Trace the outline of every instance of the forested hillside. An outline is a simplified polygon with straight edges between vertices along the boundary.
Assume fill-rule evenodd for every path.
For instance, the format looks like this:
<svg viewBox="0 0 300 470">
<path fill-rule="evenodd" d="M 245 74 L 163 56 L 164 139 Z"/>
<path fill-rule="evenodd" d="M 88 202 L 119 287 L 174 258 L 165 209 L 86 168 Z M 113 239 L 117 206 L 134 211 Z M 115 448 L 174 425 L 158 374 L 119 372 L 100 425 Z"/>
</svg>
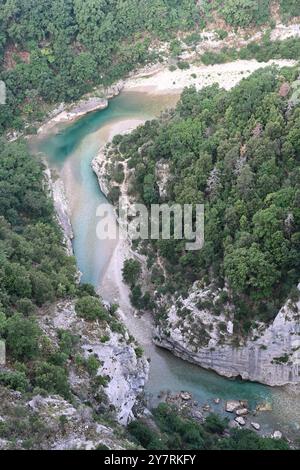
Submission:
<svg viewBox="0 0 300 470">
<path fill-rule="evenodd" d="M 144 365 L 143 351 L 126 331 L 116 315 L 117 305 L 105 306 L 90 285 L 79 285 L 75 260 L 67 255 L 51 199 L 43 164 L 30 154 L 25 141 L 7 142 L 3 134 L 9 129 L 22 130 L 24 126 L 42 119 L 48 111 L 61 102 L 74 101 L 97 86 L 110 84 L 138 66 L 162 59 L 154 46 L 157 41 L 172 42 L 176 51 L 176 35 L 184 32 L 194 38 L 206 25 L 218 21 L 233 29 L 272 24 L 269 0 L 249 0 L 200 1 L 187 0 L 0 0 L 0 79 L 6 83 L 7 103 L 0 106 L 0 336 L 5 341 L 7 358 L 0 371 L 0 446 L 4 448 L 53 448 L 58 440 L 70 448 L 85 444 L 100 448 L 135 447 L 175 449 L 287 448 L 286 442 L 263 439 L 248 431 L 229 431 L 226 423 L 214 416 L 199 425 L 165 406 L 156 410 L 150 427 L 139 421 L 126 430 L 115 425 L 117 410 L 108 400 L 107 385 L 117 374 L 113 371 L 110 378 L 104 363 L 109 354 L 98 357 L 93 348 L 111 347 L 111 356 L 117 361 L 125 355 L 127 365 L 132 359 L 134 380 Z M 186 294 L 191 283 L 197 279 L 223 286 L 228 282 L 237 320 L 246 332 L 254 319 L 271 320 L 284 299 L 298 295 L 294 288 L 299 279 L 300 213 L 300 153 L 299 70 L 277 72 L 270 68 L 255 75 L 230 92 L 211 87 L 198 92 L 192 88 L 185 90 L 176 109 L 159 120 L 149 122 L 129 136 L 115 139 L 114 146 L 135 170 L 130 195 L 148 205 L 154 202 L 204 202 L 206 206 L 206 244 L 204 250 L 192 255 L 185 252 L 181 242 L 159 242 L 146 246 L 153 284 L 159 295 Z M 141 310 L 154 306 L 151 295 L 132 283 L 132 273 L 139 274 L 139 266 L 130 265 L 127 273 L 135 306 Z M 276 56 L 299 58 L 298 42 L 271 45 L 264 53 L 269 58 Z M 170 174 L 166 200 L 161 198 L 156 180 L 156 165 L 159 160 L 167 163 Z M 279 13 L 285 21 L 300 14 L 298 0 L 281 0 Z M 227 60 L 228 56 L 206 56 L 206 63 Z M 248 48 L 246 52 L 258 58 L 263 56 L 262 49 Z M 156 263 L 158 253 L 163 260 L 167 276 Z M 105 445 L 101 440 L 108 430 L 110 437 Z M 35 130 L 29 125 L 26 132 L 31 133 Z"/>
<path fill-rule="evenodd" d="M 150 242 L 145 250 L 148 255 L 148 267 L 152 266 L 153 278 L 158 292 L 186 296 L 189 288 L 193 282 L 200 279 L 206 285 L 213 283 L 222 287 L 228 283 L 231 300 L 235 307 L 235 320 L 240 328 L 243 324 L 247 332 L 255 318 L 267 322 L 273 319 L 288 296 L 298 297 L 296 286 L 299 281 L 300 271 L 299 257 L 300 227 L 299 133 L 300 123 L 299 106 L 292 105 L 295 87 L 299 86 L 299 69 L 287 70 L 266 69 L 257 72 L 228 92 L 213 86 L 197 92 L 193 87 L 184 91 L 174 113 L 140 127 L 130 135 L 114 139 L 115 147 L 132 168 L 129 192 L 135 199 L 149 205 L 153 203 L 205 204 L 205 247 L 197 252 L 185 252 L 185 241 L 163 240 Z M 162 195 L 159 189 L 160 182 L 157 177 L 159 167 L 164 167 L 168 183 Z M 166 278 L 154 262 L 158 254 L 163 257 L 167 271 Z M 143 306 L 135 285 L 133 292 L 134 304 Z M 112 166 L 112 177 L 117 166 L 115 162 Z"/>
<path fill-rule="evenodd" d="M 63 101 L 71 101 L 77 99 L 96 85 L 109 83 L 122 77 L 134 68 L 160 58 L 153 44 L 158 40 L 169 41 L 175 38 L 178 31 L 193 32 L 197 35 L 208 24 L 214 21 L 216 16 L 233 28 L 255 26 L 270 22 L 270 0 L 229 0 L 212 2 L 205 0 L 198 2 L 194 0 L 156 0 L 150 2 L 146 0 L 61 0 L 0 0 L 0 79 L 5 81 L 7 88 L 7 105 L 1 108 L 0 121 L 0 131 L 8 127 L 18 129 L 22 128 L 24 119 L 29 122 L 42 118 L 46 103 L 51 104 Z M 283 0 L 281 4 L 281 13 L 285 19 L 300 14 L 297 0 Z"/>
</svg>

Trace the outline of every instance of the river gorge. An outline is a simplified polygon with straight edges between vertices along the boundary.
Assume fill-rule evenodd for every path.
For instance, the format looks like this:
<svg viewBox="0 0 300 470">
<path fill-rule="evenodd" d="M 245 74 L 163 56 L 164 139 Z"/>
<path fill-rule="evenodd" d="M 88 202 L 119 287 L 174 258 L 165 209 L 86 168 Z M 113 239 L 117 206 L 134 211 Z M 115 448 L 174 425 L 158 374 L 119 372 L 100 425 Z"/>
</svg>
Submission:
<svg viewBox="0 0 300 470">
<path fill-rule="evenodd" d="M 100 189 L 97 178 L 90 165 L 100 149 L 116 134 L 127 131 L 148 120 L 158 116 L 160 112 L 176 103 L 179 95 L 176 93 L 164 95 L 126 91 L 109 102 L 107 109 L 87 115 L 72 123 L 59 124 L 34 140 L 34 151 L 44 155 L 52 172 L 63 180 L 70 207 L 71 222 L 74 234 L 73 247 L 78 267 L 82 275 L 81 281 L 93 284 L 105 301 L 117 302 L 116 294 L 110 290 L 109 266 L 116 255 L 117 242 L 109 240 L 98 240 L 96 233 L 97 218 L 96 210 L 99 205 L 108 202 Z M 296 404 L 294 395 L 282 389 L 269 387 L 255 383 L 226 379 L 214 373 L 183 361 L 167 351 L 157 347 L 152 342 L 152 326 L 150 316 L 136 317 L 129 304 L 121 307 L 124 313 L 123 320 L 129 331 L 140 343 L 150 361 L 150 375 L 145 391 L 150 404 L 156 404 L 161 391 L 170 391 L 176 393 L 184 390 L 192 393 L 195 400 L 202 404 L 210 404 L 215 411 L 223 412 L 225 399 L 247 399 L 252 410 L 258 403 L 270 403 L 273 410 L 260 413 L 254 419 L 261 424 L 263 429 L 270 431 L 277 429 L 288 432 L 300 428 L 300 411 Z M 213 402 L 215 398 L 222 400 L 219 406 Z M 113 208 L 110 217 L 114 217 Z"/>
</svg>

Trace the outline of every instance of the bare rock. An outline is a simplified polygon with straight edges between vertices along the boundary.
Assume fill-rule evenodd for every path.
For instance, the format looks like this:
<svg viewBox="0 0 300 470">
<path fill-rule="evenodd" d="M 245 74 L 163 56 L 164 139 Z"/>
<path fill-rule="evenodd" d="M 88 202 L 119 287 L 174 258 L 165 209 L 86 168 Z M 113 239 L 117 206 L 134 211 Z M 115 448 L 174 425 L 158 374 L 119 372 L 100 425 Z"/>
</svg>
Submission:
<svg viewBox="0 0 300 470">
<path fill-rule="evenodd" d="M 188 401 L 192 399 L 192 395 L 188 392 L 181 392 L 180 394 L 180 398 L 185 401 Z"/>
<path fill-rule="evenodd" d="M 245 419 L 244 418 L 240 416 L 241 417 L 236 417 L 235 420 L 240 426 L 244 426 L 246 423 Z"/>
<path fill-rule="evenodd" d="M 251 422 L 251 426 L 257 431 L 261 430 L 260 429 L 260 424 L 255 422 Z"/>
<path fill-rule="evenodd" d="M 235 410 L 236 415 L 239 416 L 246 416 L 248 413 L 249 412 L 247 408 L 243 408 Z"/>
<path fill-rule="evenodd" d="M 232 413 L 234 412 L 241 407 L 240 401 L 234 400 L 230 400 L 226 402 L 225 407 L 225 411 L 228 412 Z"/>
<path fill-rule="evenodd" d="M 274 439 L 280 439 L 282 438 L 282 434 L 281 431 L 278 430 L 274 431 L 274 432 L 271 437 Z"/>
</svg>

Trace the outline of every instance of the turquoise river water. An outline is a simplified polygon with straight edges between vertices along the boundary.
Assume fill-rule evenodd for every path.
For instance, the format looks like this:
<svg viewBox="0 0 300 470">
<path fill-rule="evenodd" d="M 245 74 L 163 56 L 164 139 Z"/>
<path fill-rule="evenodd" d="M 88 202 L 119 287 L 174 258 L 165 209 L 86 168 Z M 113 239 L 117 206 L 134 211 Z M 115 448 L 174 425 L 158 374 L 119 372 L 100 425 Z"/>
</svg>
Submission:
<svg viewBox="0 0 300 470">
<path fill-rule="evenodd" d="M 44 154 L 50 167 L 63 178 L 71 208 L 71 219 L 75 236 L 73 246 L 79 269 L 82 273 L 82 281 L 92 283 L 97 289 L 114 247 L 96 238 L 96 209 L 99 204 L 107 202 L 100 190 L 97 179 L 91 168 L 91 162 L 99 150 L 117 130 L 122 130 L 122 123 L 135 125 L 140 120 L 150 119 L 158 115 L 163 109 L 174 104 L 177 98 L 173 96 L 155 96 L 133 92 L 125 93 L 110 101 L 109 107 L 105 110 L 88 115 L 71 124 L 58 125 L 47 134 L 37 139 L 35 143 L 36 150 Z M 153 345 L 149 340 L 150 332 L 145 333 L 145 328 L 150 328 L 149 324 L 141 320 L 131 318 L 127 325 L 129 329 L 143 346 L 147 355 L 151 360 L 149 381 L 146 388 L 150 403 L 156 403 L 159 391 L 166 390 L 177 392 L 183 390 L 192 392 L 195 399 L 201 403 L 208 403 L 219 412 L 224 409 L 224 399 L 247 399 L 252 407 L 259 402 L 270 402 L 274 411 L 261 413 L 254 420 L 262 423 L 263 429 L 272 430 L 279 428 L 288 431 L 297 429 L 300 423 L 300 411 L 293 396 L 280 389 L 267 387 L 259 384 L 227 379 L 176 358 L 172 354 Z M 217 397 L 221 399 L 220 405 L 214 405 L 213 399 Z"/>
</svg>

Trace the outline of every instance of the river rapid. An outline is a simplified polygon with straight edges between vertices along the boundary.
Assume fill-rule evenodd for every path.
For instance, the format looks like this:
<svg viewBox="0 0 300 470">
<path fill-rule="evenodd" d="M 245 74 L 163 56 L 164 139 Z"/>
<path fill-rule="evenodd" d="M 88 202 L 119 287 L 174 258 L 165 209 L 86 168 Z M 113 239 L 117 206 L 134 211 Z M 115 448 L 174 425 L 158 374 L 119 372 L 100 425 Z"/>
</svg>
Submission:
<svg viewBox="0 0 300 470">
<path fill-rule="evenodd" d="M 99 220 L 96 216 L 96 211 L 99 204 L 106 204 L 107 200 L 100 190 L 97 178 L 91 167 L 91 162 L 100 150 L 114 135 L 135 127 L 140 123 L 158 116 L 165 108 L 173 106 L 178 99 L 178 95 L 152 95 L 148 93 L 125 92 L 116 98 L 110 101 L 107 109 L 86 116 L 73 123 L 58 125 L 49 132 L 33 140 L 33 149 L 46 157 L 48 164 L 54 172 L 63 179 L 70 206 L 71 218 L 74 234 L 73 247 L 79 270 L 82 274 L 82 282 L 92 283 L 97 290 L 107 301 L 105 290 L 101 290 L 101 283 L 116 247 L 116 242 L 98 239 L 96 235 L 96 226 Z M 154 346 L 151 341 L 151 319 L 148 315 L 139 319 L 129 312 L 123 319 L 130 332 L 141 344 L 150 360 L 150 375 L 146 390 L 150 406 L 156 404 L 161 391 L 169 391 L 176 393 L 184 390 L 192 393 L 195 400 L 202 404 L 210 404 L 213 410 L 224 413 L 224 401 L 228 399 L 248 399 L 251 409 L 258 403 L 267 402 L 272 404 L 272 411 L 260 413 L 252 420 L 262 424 L 262 429 L 269 432 L 279 429 L 288 434 L 300 428 L 300 411 L 294 396 L 282 389 L 272 388 L 259 384 L 226 379 L 175 357 L 169 352 Z M 214 403 L 215 397 L 221 399 L 219 406 Z M 112 208 L 110 217 L 115 217 Z"/>
</svg>

